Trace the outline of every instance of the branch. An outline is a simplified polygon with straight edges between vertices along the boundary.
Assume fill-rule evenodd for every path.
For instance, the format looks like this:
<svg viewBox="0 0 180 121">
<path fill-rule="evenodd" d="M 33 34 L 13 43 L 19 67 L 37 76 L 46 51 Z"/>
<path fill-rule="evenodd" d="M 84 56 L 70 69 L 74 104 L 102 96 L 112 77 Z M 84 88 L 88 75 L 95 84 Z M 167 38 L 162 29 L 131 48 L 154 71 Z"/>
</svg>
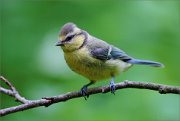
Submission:
<svg viewBox="0 0 180 121">
<path fill-rule="evenodd" d="M 83 97 L 80 93 L 79 91 L 73 92 L 68 92 L 68 93 L 56 96 L 43 98 L 38 100 L 28 100 L 23 97 L 22 98 L 18 92 L 17 92 L 15 88 L 8 80 L 1 76 L 0 75 L 0 79 L 8 85 L 10 89 L 6 89 L 2 87 L 0 87 L 0 92 L 13 97 L 18 101 L 23 104 L 16 106 L 11 107 L 3 109 L 0 110 L 0 116 L 4 116 L 9 114 L 25 110 L 37 107 L 44 106 L 46 107 L 52 104 L 60 102 L 63 102 L 74 98 Z M 130 88 L 145 89 L 157 91 L 161 94 L 180 94 L 180 87 L 175 86 L 171 86 L 159 84 L 142 82 L 138 82 L 128 81 L 126 79 L 126 81 L 115 84 L 115 88 L 116 90 L 126 88 Z M 100 87 L 97 87 L 88 89 L 88 94 L 91 95 L 99 93 L 105 93 L 110 92 L 110 90 L 109 86 L 104 86 Z"/>
<path fill-rule="evenodd" d="M 17 101 L 21 102 L 22 103 L 28 103 L 28 99 L 27 101 L 24 97 L 21 97 L 20 95 L 13 85 L 6 79 L 2 76 L 0 76 L 0 80 L 1 80 L 11 89 L 6 89 L 2 87 L 0 87 L 0 92 L 1 92 L 10 96 L 14 97 L 16 100 Z"/>
</svg>

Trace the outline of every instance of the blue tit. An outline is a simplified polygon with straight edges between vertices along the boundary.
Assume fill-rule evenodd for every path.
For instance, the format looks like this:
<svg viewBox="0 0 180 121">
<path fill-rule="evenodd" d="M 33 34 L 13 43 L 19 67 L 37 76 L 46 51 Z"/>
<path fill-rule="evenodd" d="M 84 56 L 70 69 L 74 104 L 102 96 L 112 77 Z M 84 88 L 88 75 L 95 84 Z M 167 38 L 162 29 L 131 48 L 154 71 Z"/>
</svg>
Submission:
<svg viewBox="0 0 180 121">
<path fill-rule="evenodd" d="M 104 41 L 92 36 L 87 32 L 79 28 L 73 23 L 66 23 L 61 29 L 59 35 L 59 40 L 56 45 L 61 47 L 64 53 L 64 57 L 68 66 L 69 66 L 71 70 L 85 77 L 90 80 L 90 82 L 82 87 L 80 92 L 85 98 L 88 97 L 87 90 L 88 86 L 92 85 L 93 84 L 97 81 L 109 78 L 111 78 L 109 85 L 110 87 L 111 93 L 115 94 L 114 93 L 115 91 L 114 80 L 114 76 L 115 76 L 125 71 L 133 65 L 135 64 L 146 65 L 157 67 L 163 67 L 163 64 L 157 62 L 145 60 L 142 60 L 136 59 L 128 55 L 123 51 L 115 46 L 111 45 Z"/>
</svg>

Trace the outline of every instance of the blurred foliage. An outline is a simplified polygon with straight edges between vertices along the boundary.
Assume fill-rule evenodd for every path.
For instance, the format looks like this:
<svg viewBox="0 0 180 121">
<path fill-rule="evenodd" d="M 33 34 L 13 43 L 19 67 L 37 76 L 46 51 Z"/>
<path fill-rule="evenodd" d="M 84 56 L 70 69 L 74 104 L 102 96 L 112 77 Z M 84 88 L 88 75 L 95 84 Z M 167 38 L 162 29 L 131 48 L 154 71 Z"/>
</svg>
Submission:
<svg viewBox="0 0 180 121">
<path fill-rule="evenodd" d="M 180 77 L 180 46 L 180 4 L 179 0 L 143 0 L 130 0 L 126 1 L 114 0 L 89 0 L 85 1 L 81 0 L 21 0 L 0 0 L 1 18 L 0 28 L 1 52 L 1 74 L 7 78 L 12 82 L 22 95 L 29 99 L 39 99 L 45 96 L 52 96 L 65 93 L 69 91 L 75 91 L 80 89 L 88 80 L 73 72 L 68 68 L 64 60 L 62 50 L 55 46 L 58 38 L 58 33 L 61 26 L 67 22 L 74 22 L 81 28 L 87 31 L 91 34 L 108 42 L 122 49 L 132 56 L 137 58 L 146 59 L 162 62 L 166 68 L 153 68 L 145 66 L 134 66 L 125 73 L 120 76 L 116 77 L 116 83 L 126 79 L 134 81 L 143 81 L 173 85 L 179 85 Z M 3 121 L 21 121 L 42 120 L 46 121 L 51 120 L 124 120 L 149 120 L 166 120 L 170 121 L 180 120 L 180 99 L 178 95 L 161 95 L 154 91 L 135 89 L 124 89 L 116 92 L 115 96 L 109 93 L 90 96 L 87 102 L 82 98 L 74 99 L 66 102 L 55 104 L 47 108 L 42 107 L 12 114 L 0 119 Z M 12 98 L 0 93 L 1 98 L 0 103 L 1 108 L 18 105 Z M 93 86 L 107 85 L 109 81 L 102 81 Z"/>
</svg>

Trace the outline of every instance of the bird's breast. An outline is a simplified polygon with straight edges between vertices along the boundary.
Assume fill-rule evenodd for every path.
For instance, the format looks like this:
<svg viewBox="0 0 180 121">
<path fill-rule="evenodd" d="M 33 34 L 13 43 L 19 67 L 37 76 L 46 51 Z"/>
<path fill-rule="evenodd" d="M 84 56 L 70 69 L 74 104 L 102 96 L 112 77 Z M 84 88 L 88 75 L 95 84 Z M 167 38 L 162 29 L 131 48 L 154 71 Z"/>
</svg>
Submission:
<svg viewBox="0 0 180 121">
<path fill-rule="evenodd" d="M 98 59 L 92 57 L 88 49 L 89 48 L 84 47 L 80 49 L 70 53 L 64 53 L 64 55 L 66 62 L 71 69 L 72 70 L 77 73 L 91 80 L 95 81 L 105 79 L 111 77 L 111 75 L 116 75 L 120 72 L 124 70 L 127 66 L 126 63 L 123 62 L 119 60 L 114 60 L 102 61 Z"/>
</svg>

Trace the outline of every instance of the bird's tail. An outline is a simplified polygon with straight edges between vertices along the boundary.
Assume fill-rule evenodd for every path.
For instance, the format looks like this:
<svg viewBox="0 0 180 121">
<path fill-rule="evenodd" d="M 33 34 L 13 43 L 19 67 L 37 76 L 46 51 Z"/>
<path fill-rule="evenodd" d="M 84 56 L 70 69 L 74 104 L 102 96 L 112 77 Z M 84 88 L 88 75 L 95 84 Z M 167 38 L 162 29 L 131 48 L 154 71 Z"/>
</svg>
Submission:
<svg viewBox="0 0 180 121">
<path fill-rule="evenodd" d="M 155 67 L 164 67 L 164 65 L 158 62 L 157 62 L 146 60 L 132 59 L 131 59 L 126 62 L 133 64 L 147 65 Z"/>
</svg>

